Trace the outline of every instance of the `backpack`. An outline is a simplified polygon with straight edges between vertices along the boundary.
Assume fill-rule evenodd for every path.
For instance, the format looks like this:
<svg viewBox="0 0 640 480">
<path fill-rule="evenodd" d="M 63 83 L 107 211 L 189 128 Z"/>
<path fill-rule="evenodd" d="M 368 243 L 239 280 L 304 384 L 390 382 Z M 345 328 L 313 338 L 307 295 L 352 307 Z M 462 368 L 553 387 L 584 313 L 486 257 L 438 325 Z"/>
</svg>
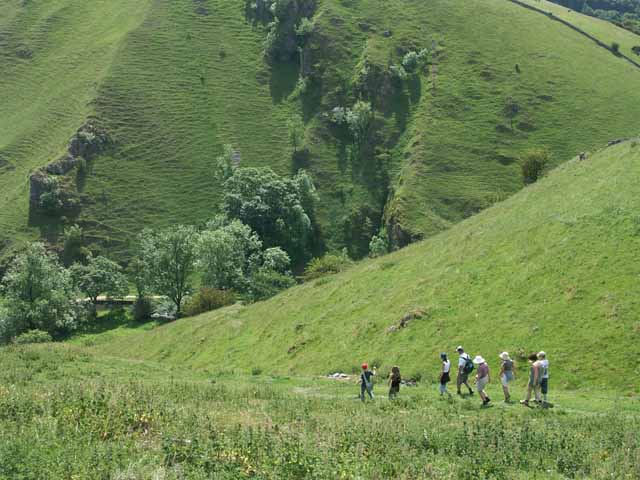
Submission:
<svg viewBox="0 0 640 480">
<path fill-rule="evenodd" d="M 473 362 L 468 354 L 465 358 L 465 363 L 463 367 L 463 373 L 468 374 L 469 374 L 474 370 L 474 366 Z"/>
</svg>

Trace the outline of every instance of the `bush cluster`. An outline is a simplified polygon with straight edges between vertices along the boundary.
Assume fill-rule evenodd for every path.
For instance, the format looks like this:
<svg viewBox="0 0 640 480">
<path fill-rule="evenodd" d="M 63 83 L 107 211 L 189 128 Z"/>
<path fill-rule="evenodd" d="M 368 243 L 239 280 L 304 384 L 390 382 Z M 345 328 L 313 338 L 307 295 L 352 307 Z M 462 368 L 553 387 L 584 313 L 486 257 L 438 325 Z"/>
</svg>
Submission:
<svg viewBox="0 0 640 480">
<path fill-rule="evenodd" d="M 193 316 L 218 309 L 222 307 L 234 304 L 236 300 L 236 296 L 234 292 L 229 290 L 223 290 L 207 287 L 203 287 L 187 300 L 185 304 L 184 311 L 185 315 L 189 316 Z"/>
<path fill-rule="evenodd" d="M 26 344 L 43 343 L 51 342 L 53 340 L 51 335 L 47 332 L 40 330 L 34 329 L 36 330 L 30 330 L 19 335 L 13 340 L 13 343 L 20 345 Z"/>
<path fill-rule="evenodd" d="M 132 309 L 133 319 L 137 322 L 141 322 L 150 319 L 152 314 L 154 313 L 154 307 L 153 303 L 149 298 L 145 297 L 137 297 Z"/>
<path fill-rule="evenodd" d="M 520 163 L 524 185 L 528 185 L 536 182 L 542 174 L 544 170 L 549 162 L 549 154 L 546 150 L 540 149 L 535 149 L 524 152 L 520 159 Z"/>
<path fill-rule="evenodd" d="M 349 267 L 353 262 L 349 257 L 345 251 L 339 254 L 327 254 L 322 257 L 317 257 L 310 261 L 305 270 L 303 277 L 305 281 L 313 280 L 328 275 L 339 273 Z"/>
</svg>

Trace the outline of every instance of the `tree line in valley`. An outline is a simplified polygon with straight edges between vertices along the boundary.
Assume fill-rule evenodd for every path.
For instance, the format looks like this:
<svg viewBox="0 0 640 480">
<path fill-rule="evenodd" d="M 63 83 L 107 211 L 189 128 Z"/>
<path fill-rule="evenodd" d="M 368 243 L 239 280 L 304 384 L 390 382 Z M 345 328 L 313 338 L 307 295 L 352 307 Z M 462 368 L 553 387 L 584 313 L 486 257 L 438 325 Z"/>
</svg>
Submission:
<svg viewBox="0 0 640 480">
<path fill-rule="evenodd" d="M 101 296 L 112 298 L 122 297 L 135 290 L 134 318 L 139 321 L 150 318 L 154 311 L 164 318 L 174 318 L 201 313 L 240 301 L 252 302 L 266 299 L 295 284 L 292 268 L 307 265 L 303 276 L 310 279 L 342 270 L 351 261 L 345 253 L 313 258 L 314 244 L 317 240 L 316 205 L 318 200 L 312 177 L 302 170 L 292 177 L 281 177 L 269 168 L 240 168 L 234 160 L 234 150 L 228 145 L 216 166 L 224 187 L 222 211 L 202 226 L 173 225 L 163 229 L 142 231 L 138 237 L 133 257 L 125 268 L 104 256 L 94 256 L 85 246 L 82 229 L 76 225 L 66 228 L 62 253 L 58 256 L 42 243 L 32 243 L 11 262 L 1 283 L 0 312 L 0 341 L 7 342 L 26 334 L 28 339 L 50 338 L 67 334 L 96 318 L 97 304 Z M 373 239 L 372 250 L 374 255 L 385 253 L 387 249 L 381 239 Z M 162 297 L 168 301 L 157 302 L 156 297 Z"/>
</svg>

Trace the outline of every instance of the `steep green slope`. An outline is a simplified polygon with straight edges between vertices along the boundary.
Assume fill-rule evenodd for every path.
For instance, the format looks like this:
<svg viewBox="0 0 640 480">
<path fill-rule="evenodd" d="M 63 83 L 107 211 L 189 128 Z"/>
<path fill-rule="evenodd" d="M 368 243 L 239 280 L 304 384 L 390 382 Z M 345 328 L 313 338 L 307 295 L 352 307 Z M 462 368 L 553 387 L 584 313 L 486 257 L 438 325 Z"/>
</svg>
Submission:
<svg viewBox="0 0 640 480">
<path fill-rule="evenodd" d="M 246 307 L 236 306 L 215 313 L 184 319 L 140 334 L 121 330 L 81 340 L 102 353 L 218 370 L 260 368 L 266 372 L 324 373 L 351 370 L 364 360 L 384 366 L 400 364 L 406 374 L 433 379 L 438 367 L 438 352 L 452 353 L 457 344 L 463 344 L 471 354 L 483 354 L 495 369 L 499 351 L 511 351 L 525 368 L 524 354 L 544 348 L 550 355 L 555 386 L 606 385 L 638 393 L 638 385 L 624 380 L 637 377 L 640 333 L 638 293 L 640 232 L 640 144 L 635 140 L 607 148 L 582 161 L 574 160 L 556 169 L 545 179 L 487 210 L 430 239 L 374 261 L 365 261 L 343 274 L 328 277 L 291 289 L 269 301 Z M 403 328 L 389 329 L 408 314 L 409 323 Z"/>
<path fill-rule="evenodd" d="M 126 257 L 129 242 L 143 226 L 161 226 L 175 221 L 199 223 L 215 213 L 220 189 L 212 174 L 214 160 L 226 142 L 240 149 L 243 165 L 270 165 L 283 174 L 304 166 L 313 172 L 319 186 L 324 239 L 330 249 L 348 245 L 355 256 L 365 253 L 369 238 L 385 222 L 397 243 L 433 234 L 521 188 L 517 157 L 525 149 L 538 146 L 550 148 L 556 162 L 611 139 L 637 133 L 640 70 L 563 25 L 505 0 L 351 1 L 323 0 L 317 3 L 301 69 L 295 61 L 267 64 L 262 55 L 266 29 L 246 17 L 245 3 L 216 0 L 149 0 L 126 6 L 121 2 L 19 2 L 15 0 L 0 2 L 0 119 L 0 165 L 0 188 L 0 235 L 4 240 L 35 233 L 28 223 L 54 238 L 64 218 L 29 218 L 27 172 L 61 156 L 68 139 L 91 115 L 113 138 L 116 147 L 90 162 L 88 174 L 74 182 L 83 202 L 79 216 L 68 215 L 67 222 L 80 222 L 90 240 Z M 325 115 L 337 106 L 350 107 L 358 97 L 373 101 L 378 112 L 360 156 L 348 157 L 349 139 L 330 124 Z M 400 63 L 406 51 L 429 48 L 430 66 L 400 85 L 392 85 L 388 66 Z M 287 143 L 286 123 L 294 111 L 305 115 L 308 155 L 293 159 Z M 502 113 L 509 97 L 518 103 L 520 110 L 512 126 Z M 307 89 L 298 97 L 293 93 L 300 69 L 307 81 Z M 34 53 L 31 58 L 16 58 L 17 51 L 24 57 L 23 44 Z"/>
<path fill-rule="evenodd" d="M 628 0 L 624 1 L 612 0 L 553 0 L 554 3 L 567 7 L 605 21 L 610 21 L 632 32 L 640 34 L 640 2 L 637 0 Z"/>
<path fill-rule="evenodd" d="M 32 222 L 29 216 L 29 193 L 28 176 L 30 171 L 58 158 L 65 150 L 69 138 L 94 110 L 92 103 L 99 87 L 128 32 L 136 28 L 143 18 L 150 1 L 103 0 L 91 2 L 79 0 L 56 0 L 44 2 L 24 2 L 17 0 L 3 0 L 0 5 L 0 243 L 27 235 L 32 236 L 37 232 L 26 227 L 44 227 L 43 222 Z"/>
<path fill-rule="evenodd" d="M 104 156 L 95 161 L 88 179 L 86 193 L 102 201 L 87 206 L 83 217 L 93 234 L 105 233 L 120 240 L 139 231 L 140 225 L 161 226 L 175 222 L 196 223 L 210 218 L 215 212 L 219 186 L 214 176 L 215 163 L 224 143 L 232 143 L 241 153 L 241 165 L 270 166 L 282 173 L 289 173 L 286 143 L 286 123 L 292 107 L 272 97 L 273 90 L 283 86 L 269 85 L 262 58 L 262 36 L 246 25 L 241 4 L 237 2 L 156 1 L 141 27 L 130 37 L 101 89 L 96 111 L 119 145 L 112 156 Z"/>
<path fill-rule="evenodd" d="M 640 62 L 640 55 L 632 50 L 633 47 L 640 46 L 640 35 L 634 33 L 621 27 L 615 28 L 611 28 L 611 22 L 600 18 L 584 15 L 561 5 L 545 0 L 524 0 L 525 2 L 538 8 L 552 13 L 554 15 L 569 22 L 601 40 L 609 46 L 615 42 L 619 44 L 621 52 Z"/>
<path fill-rule="evenodd" d="M 426 29 L 441 35 L 445 46 L 445 57 L 438 65 L 435 89 L 425 93 L 410 130 L 405 153 L 410 157 L 401 178 L 396 197 L 397 206 L 392 204 L 391 215 L 397 207 L 401 223 L 411 230 L 429 233 L 442 228 L 442 222 L 455 221 L 492 203 L 496 199 L 521 187 L 516 159 L 522 150 L 535 146 L 550 148 L 556 163 L 611 139 L 637 133 L 634 119 L 637 115 L 635 87 L 638 83 L 640 71 L 567 27 L 510 2 L 436 2 L 429 2 L 429 14 L 425 16 Z M 509 96 L 521 106 L 513 131 L 502 112 Z"/>
</svg>

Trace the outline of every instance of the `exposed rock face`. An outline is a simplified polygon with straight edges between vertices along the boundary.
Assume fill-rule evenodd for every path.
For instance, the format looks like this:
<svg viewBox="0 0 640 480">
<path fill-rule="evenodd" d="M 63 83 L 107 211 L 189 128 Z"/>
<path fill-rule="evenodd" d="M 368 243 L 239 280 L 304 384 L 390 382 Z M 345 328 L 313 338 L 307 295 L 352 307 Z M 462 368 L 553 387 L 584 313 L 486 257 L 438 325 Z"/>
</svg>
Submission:
<svg viewBox="0 0 640 480">
<path fill-rule="evenodd" d="M 45 168 L 46 172 L 53 175 L 65 175 L 75 167 L 78 163 L 78 159 L 70 155 L 66 155 L 60 159 L 47 165 Z"/>
<path fill-rule="evenodd" d="M 34 172 L 30 177 L 30 203 L 33 208 L 43 208 L 42 197 L 45 193 L 52 193 L 55 189 L 60 208 L 68 210 L 77 208 L 79 204 L 75 189 L 70 189 L 67 181 L 66 188 L 59 188 L 63 183 L 57 181 L 57 177 L 62 177 L 73 171 L 80 162 L 81 158 L 90 160 L 100 153 L 106 150 L 113 142 L 105 130 L 98 127 L 91 120 L 78 129 L 78 130 L 70 140 L 67 153 L 59 159 Z"/>
<path fill-rule="evenodd" d="M 30 184 L 30 203 L 32 206 L 39 207 L 40 203 L 40 199 L 43 194 L 50 192 L 56 182 L 42 169 L 40 169 L 31 175 L 29 180 Z"/>
<path fill-rule="evenodd" d="M 402 248 L 414 242 L 422 239 L 422 235 L 414 233 L 403 227 L 395 216 L 391 215 L 386 222 L 386 228 L 389 239 L 389 244 L 396 248 Z"/>
<path fill-rule="evenodd" d="M 405 328 L 414 320 L 418 320 L 424 318 L 428 315 L 428 311 L 422 308 L 418 308 L 408 312 L 402 317 L 398 323 L 391 326 L 387 328 L 387 333 L 392 333 Z"/>
</svg>

